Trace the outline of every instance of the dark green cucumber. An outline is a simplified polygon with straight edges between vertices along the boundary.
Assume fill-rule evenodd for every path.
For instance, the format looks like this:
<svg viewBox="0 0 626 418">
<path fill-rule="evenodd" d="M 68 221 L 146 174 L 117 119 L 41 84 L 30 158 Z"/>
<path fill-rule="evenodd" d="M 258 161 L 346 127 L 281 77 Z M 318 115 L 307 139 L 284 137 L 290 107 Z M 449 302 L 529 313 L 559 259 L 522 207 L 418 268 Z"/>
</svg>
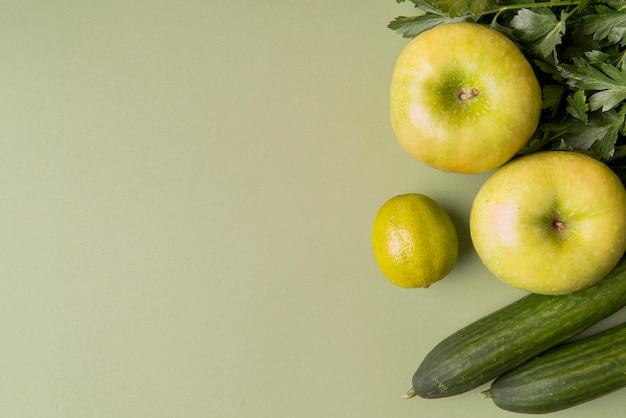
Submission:
<svg viewBox="0 0 626 418">
<path fill-rule="evenodd" d="M 546 350 L 577 334 L 617 311 L 626 305 L 626 258 L 623 258 L 613 270 L 595 286 L 567 295 L 554 296 L 531 294 L 465 327 L 443 340 L 428 353 L 413 376 L 413 386 L 404 397 L 408 398 L 417 395 L 424 398 L 438 398 L 459 394 L 475 388 L 510 370 Z"/>
<path fill-rule="evenodd" d="M 483 396 L 491 398 L 498 407 L 509 411 L 534 414 L 546 413 L 566 409 L 602 396 L 626 386 L 626 324 L 622 324 L 592 336 L 562 345 L 552 349 L 506 373 L 495 380 L 488 391 L 482 392 Z"/>
</svg>

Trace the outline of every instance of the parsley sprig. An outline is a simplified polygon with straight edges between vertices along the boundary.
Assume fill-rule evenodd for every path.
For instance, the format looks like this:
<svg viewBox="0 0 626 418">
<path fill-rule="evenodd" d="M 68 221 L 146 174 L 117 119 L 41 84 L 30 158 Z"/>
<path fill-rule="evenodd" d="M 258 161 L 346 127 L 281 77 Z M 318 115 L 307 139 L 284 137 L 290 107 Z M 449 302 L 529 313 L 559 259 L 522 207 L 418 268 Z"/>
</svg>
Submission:
<svg viewBox="0 0 626 418">
<path fill-rule="evenodd" d="M 607 163 L 626 180 L 626 0 L 408 0 L 416 6 L 414 16 L 398 16 L 387 26 L 405 38 L 411 38 L 442 23 L 469 21 L 487 25 L 507 36 L 517 44 L 534 67 L 543 90 L 543 113 L 538 129 L 520 155 L 547 149 L 570 150 L 585 153 Z M 400 4 L 406 0 L 395 0 Z"/>
</svg>

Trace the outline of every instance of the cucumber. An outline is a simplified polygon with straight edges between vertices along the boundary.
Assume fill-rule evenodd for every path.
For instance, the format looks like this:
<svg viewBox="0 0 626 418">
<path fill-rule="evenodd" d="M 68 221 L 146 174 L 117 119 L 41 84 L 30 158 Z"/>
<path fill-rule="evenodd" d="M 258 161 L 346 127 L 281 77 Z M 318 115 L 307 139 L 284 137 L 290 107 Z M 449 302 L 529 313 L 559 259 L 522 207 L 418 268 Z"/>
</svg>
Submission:
<svg viewBox="0 0 626 418">
<path fill-rule="evenodd" d="M 547 413 L 572 407 L 610 393 L 626 386 L 626 323 L 589 337 L 565 344 L 548 351 L 497 378 L 492 384 L 489 390 L 482 392 L 483 396 L 491 398 L 498 407 L 508 411 L 533 414 Z"/>
<path fill-rule="evenodd" d="M 409 398 L 417 395 L 424 398 L 441 398 L 466 392 L 487 382 L 575 335 L 622 308 L 626 303 L 626 256 L 608 275 L 595 285 L 571 294 L 554 296 L 530 294 L 507 306 L 459 330 L 436 345 L 425 357 L 414 374 L 412 381 L 413 387 L 402 397 Z"/>
</svg>

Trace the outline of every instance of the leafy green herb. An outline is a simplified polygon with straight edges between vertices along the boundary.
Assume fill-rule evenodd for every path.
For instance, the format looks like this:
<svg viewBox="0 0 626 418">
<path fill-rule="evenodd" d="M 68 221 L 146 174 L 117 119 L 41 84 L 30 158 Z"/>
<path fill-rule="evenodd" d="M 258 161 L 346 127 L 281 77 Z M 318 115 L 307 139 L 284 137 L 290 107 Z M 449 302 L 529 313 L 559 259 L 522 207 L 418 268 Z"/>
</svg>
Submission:
<svg viewBox="0 0 626 418">
<path fill-rule="evenodd" d="M 412 38 L 427 30 L 444 23 L 463 21 L 467 17 L 451 17 L 449 13 L 443 11 L 431 6 L 424 0 L 411 0 L 416 6 L 416 14 L 410 17 L 400 16 L 393 21 L 389 23 L 388 27 L 407 38 Z M 399 3 L 405 0 L 400 0 Z"/>
<path fill-rule="evenodd" d="M 504 34 L 515 42 L 534 67 L 543 90 L 543 113 L 538 130 L 520 154 L 547 149 L 566 149 L 585 153 L 605 162 L 617 171 L 626 173 L 626 0 L 408 0 L 416 6 L 414 16 L 399 16 L 387 26 L 405 38 L 412 38 L 440 24 L 462 21 L 469 21 L 487 25 Z M 406 0 L 395 0 L 400 4 Z"/>
<path fill-rule="evenodd" d="M 561 144 L 565 144 L 573 150 L 585 151 L 594 157 L 601 160 L 610 160 L 613 156 L 617 138 L 624 125 L 624 116 L 626 109 L 622 108 L 619 113 L 614 110 L 603 112 L 595 112 L 591 114 L 587 123 L 580 120 L 574 120 L 569 123 L 565 132 L 561 140 Z"/>
<path fill-rule="evenodd" d="M 587 35 L 593 35 L 593 39 L 597 40 L 608 39 L 609 42 L 614 43 L 626 44 L 626 39 L 624 36 L 626 33 L 626 4 L 621 4 L 621 10 L 614 9 L 601 5 L 596 8 L 596 13 L 585 16 L 580 30 Z"/>
<path fill-rule="evenodd" d="M 584 90 L 578 90 L 572 95 L 567 97 L 567 105 L 566 109 L 569 114 L 576 119 L 587 125 L 589 119 L 587 112 L 589 111 L 589 107 L 586 101 L 586 96 Z"/>
<path fill-rule="evenodd" d="M 565 35 L 567 14 L 561 11 L 561 20 L 557 19 L 556 15 L 548 8 L 540 8 L 535 11 L 530 9 L 520 9 L 518 13 L 511 19 L 511 24 L 518 39 L 528 45 L 533 53 L 544 59 L 551 59 L 556 62 L 557 58 L 556 47 L 561 44 L 564 33 Z"/>
<path fill-rule="evenodd" d="M 582 90 L 598 91 L 589 98 L 589 105 L 592 111 L 600 108 L 604 111 L 611 109 L 623 103 L 626 98 L 626 73 L 612 65 L 607 63 L 601 63 L 594 67 L 583 58 L 577 58 L 573 60 L 573 65 L 568 65 L 564 64 L 559 67 L 559 73 L 566 79 L 569 86 Z"/>
</svg>

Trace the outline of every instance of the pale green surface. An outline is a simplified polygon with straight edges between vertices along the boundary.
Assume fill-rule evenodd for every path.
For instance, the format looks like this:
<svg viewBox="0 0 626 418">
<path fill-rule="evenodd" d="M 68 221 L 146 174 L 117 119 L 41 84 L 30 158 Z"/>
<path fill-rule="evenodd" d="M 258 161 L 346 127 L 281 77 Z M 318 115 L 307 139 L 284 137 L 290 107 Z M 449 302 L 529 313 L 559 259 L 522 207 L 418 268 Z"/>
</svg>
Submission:
<svg viewBox="0 0 626 418">
<path fill-rule="evenodd" d="M 387 92 L 394 60 L 406 41 L 384 27 L 395 15 L 411 13 L 409 4 L 399 6 L 393 1 L 240 2 L 226 1 L 19 1 L 3 1 L 0 17 L 0 179 L 0 299 L 0 416 L 19 418 L 301 417 L 398 418 L 510 417 L 474 392 L 442 400 L 401 399 L 420 360 L 436 342 L 461 326 L 523 295 L 488 275 L 469 245 L 467 221 L 471 200 L 486 177 L 443 174 L 415 162 L 400 149 L 389 128 Z M 462 254 L 451 275 L 427 290 L 404 290 L 389 284 L 377 269 L 370 248 L 370 225 L 379 206 L 394 194 L 420 192 L 435 198 L 450 212 L 459 229 Z M 580 417 L 617 416 L 625 407 L 621 392 L 555 416 Z"/>
</svg>

